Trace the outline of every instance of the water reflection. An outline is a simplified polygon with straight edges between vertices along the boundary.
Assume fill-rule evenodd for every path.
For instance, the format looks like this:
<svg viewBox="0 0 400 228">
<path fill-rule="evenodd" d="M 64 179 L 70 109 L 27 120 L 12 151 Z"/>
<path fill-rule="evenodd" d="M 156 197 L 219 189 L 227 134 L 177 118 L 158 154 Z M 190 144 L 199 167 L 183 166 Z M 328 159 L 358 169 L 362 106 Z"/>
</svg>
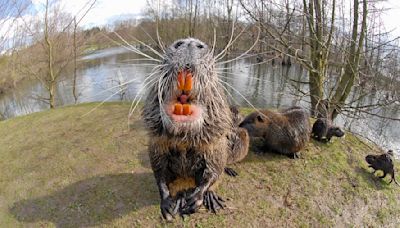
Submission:
<svg viewBox="0 0 400 228">
<path fill-rule="evenodd" d="M 216 70 L 220 75 L 220 79 L 225 86 L 231 102 L 244 106 L 250 106 L 249 103 L 262 108 L 280 108 L 296 105 L 308 108 L 310 101 L 306 93 L 308 89 L 307 80 L 307 72 L 301 67 L 294 65 L 290 67 L 267 64 L 258 64 L 255 59 L 242 59 L 234 62 L 217 65 Z M 141 91 L 142 83 L 153 67 L 152 62 L 133 61 L 141 57 L 123 48 L 110 48 L 84 57 L 80 60 L 84 62 L 82 69 L 78 69 L 77 85 L 78 103 L 100 101 L 132 100 Z M 43 110 L 48 108 L 48 104 L 41 98 L 48 96 L 45 89 L 40 83 L 26 82 L 19 85 L 18 89 L 0 97 L 0 110 L 5 117 L 9 118 Z M 338 125 L 343 126 L 352 131 L 359 133 L 386 148 L 391 148 L 399 152 L 400 142 L 395 136 L 400 135 L 400 123 L 371 116 L 367 119 L 355 119 L 339 116 L 336 121 Z M 75 103 L 72 91 L 73 80 L 71 74 L 67 72 L 62 76 L 57 88 L 56 105 L 61 106 Z M 390 108 L 376 109 L 377 115 L 399 118 L 400 111 L 398 105 Z M 369 95 L 357 101 L 357 105 L 364 104 L 372 104 L 377 101 L 375 95 Z M 360 88 L 356 88 L 351 96 L 354 100 L 362 92 Z"/>
</svg>

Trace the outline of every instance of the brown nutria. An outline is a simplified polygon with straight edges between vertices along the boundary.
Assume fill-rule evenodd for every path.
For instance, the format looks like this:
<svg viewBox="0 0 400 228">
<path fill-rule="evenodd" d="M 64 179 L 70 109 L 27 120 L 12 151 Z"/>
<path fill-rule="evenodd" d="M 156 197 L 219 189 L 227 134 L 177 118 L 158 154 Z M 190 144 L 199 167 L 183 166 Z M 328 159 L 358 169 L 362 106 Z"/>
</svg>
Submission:
<svg viewBox="0 0 400 228">
<path fill-rule="evenodd" d="M 309 139 L 310 124 L 308 113 L 300 107 L 295 106 L 278 112 L 267 110 L 257 111 L 248 115 L 239 126 L 247 129 L 251 137 L 262 137 L 264 142 L 264 150 L 268 150 L 274 152 L 284 154 L 293 158 L 299 158 L 299 151 L 305 147 Z"/>
<path fill-rule="evenodd" d="M 213 188 L 227 165 L 241 160 L 247 155 L 249 137 L 245 129 L 240 129 L 234 122 L 232 113 L 215 70 L 215 58 L 212 52 L 205 43 L 193 38 L 177 40 L 170 46 L 166 50 L 161 64 L 155 68 L 149 80 L 150 85 L 146 94 L 142 115 L 149 132 L 152 144 L 148 147 L 151 165 L 159 191 L 161 200 L 160 206 L 162 215 L 165 219 L 171 220 L 178 211 L 181 215 L 195 213 L 202 204 L 209 210 L 214 212 L 219 209 L 224 207 L 222 199 L 214 193 Z"/>
<path fill-rule="evenodd" d="M 390 174 L 392 178 L 391 179 L 390 183 L 395 182 L 398 186 L 399 184 L 395 179 L 395 175 L 393 162 L 392 158 L 393 156 L 393 152 L 394 151 L 390 150 L 388 152 L 380 155 L 367 155 L 365 159 L 366 159 L 366 161 L 369 165 L 369 167 L 374 169 L 373 173 L 374 173 L 378 170 L 379 170 L 383 171 L 383 175 L 378 178 L 385 178 L 387 174 Z"/>
<path fill-rule="evenodd" d="M 313 125 L 312 129 L 312 133 L 311 135 L 315 140 L 327 143 L 328 142 L 330 141 L 333 136 L 339 137 L 343 137 L 345 135 L 344 131 L 341 130 L 341 128 L 332 125 L 332 123 L 329 119 L 325 118 L 318 118 Z"/>
</svg>

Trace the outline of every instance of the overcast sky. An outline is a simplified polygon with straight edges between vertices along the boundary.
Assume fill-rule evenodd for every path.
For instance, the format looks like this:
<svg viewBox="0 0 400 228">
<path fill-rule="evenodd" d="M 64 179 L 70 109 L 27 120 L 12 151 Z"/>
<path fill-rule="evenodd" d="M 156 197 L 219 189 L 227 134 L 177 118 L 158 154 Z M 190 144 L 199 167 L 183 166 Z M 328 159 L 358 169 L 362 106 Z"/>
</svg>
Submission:
<svg viewBox="0 0 400 228">
<path fill-rule="evenodd" d="M 383 13 L 383 18 L 385 26 L 388 30 L 394 30 L 393 33 L 394 36 L 400 36 L 400 0 L 388 0 L 388 2 L 384 4 L 385 8 L 389 9 L 391 9 Z"/>
<path fill-rule="evenodd" d="M 104 25 L 108 23 L 112 19 L 116 17 L 121 15 L 134 14 L 140 14 L 145 6 L 146 4 L 146 0 L 97 0 L 97 1 L 94 7 L 81 22 L 84 27 L 89 27 L 99 25 Z M 65 0 L 64 2 L 65 9 L 74 15 L 84 6 L 87 1 L 83 0 Z M 34 0 L 37 1 L 45 1 L 43 0 Z"/>
<path fill-rule="evenodd" d="M 143 9 L 146 5 L 146 0 L 97 0 L 97 1 L 94 7 L 81 22 L 81 26 L 86 28 L 105 25 L 110 22 L 114 21 L 123 14 L 124 18 L 143 13 Z M 400 36 L 400 0 L 389 0 L 383 4 L 383 7 L 391 10 L 384 11 L 382 17 L 387 30 L 394 30 L 392 34 L 394 36 Z M 63 9 L 72 14 L 72 15 L 76 15 L 89 0 L 63 0 Z M 45 2 L 47 0 L 31 0 L 35 8 L 39 11 L 43 11 Z M 0 0 L 0 2 L 7 1 L 9 0 Z M 23 2 L 28 0 L 18 0 Z M 350 5 L 351 0 L 348 0 Z M 0 33 L 2 32 L 0 28 Z"/>
<path fill-rule="evenodd" d="M 138 14 L 142 13 L 142 9 L 146 6 L 146 0 L 97 0 L 94 10 L 93 8 L 88 15 L 83 19 L 82 24 L 85 27 L 89 27 L 97 25 L 104 25 L 111 20 L 122 14 Z M 400 36 L 400 0 L 388 0 L 383 6 L 389 10 L 385 11 L 383 14 L 383 18 L 385 26 L 388 30 L 394 30 L 393 35 Z M 87 1 L 83 0 L 65 0 L 64 3 L 65 9 L 74 15 L 78 12 Z M 41 4 L 46 0 L 33 0 L 33 2 Z"/>
</svg>

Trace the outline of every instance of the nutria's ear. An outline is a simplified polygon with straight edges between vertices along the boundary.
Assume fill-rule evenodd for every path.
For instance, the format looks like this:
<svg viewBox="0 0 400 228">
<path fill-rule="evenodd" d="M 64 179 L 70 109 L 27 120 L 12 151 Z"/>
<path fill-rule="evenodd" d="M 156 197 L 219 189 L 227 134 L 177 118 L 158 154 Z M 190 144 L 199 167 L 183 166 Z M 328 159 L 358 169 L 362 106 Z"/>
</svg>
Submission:
<svg viewBox="0 0 400 228">
<path fill-rule="evenodd" d="M 260 115 L 257 115 L 257 120 L 260 122 L 264 122 L 264 118 Z"/>
</svg>

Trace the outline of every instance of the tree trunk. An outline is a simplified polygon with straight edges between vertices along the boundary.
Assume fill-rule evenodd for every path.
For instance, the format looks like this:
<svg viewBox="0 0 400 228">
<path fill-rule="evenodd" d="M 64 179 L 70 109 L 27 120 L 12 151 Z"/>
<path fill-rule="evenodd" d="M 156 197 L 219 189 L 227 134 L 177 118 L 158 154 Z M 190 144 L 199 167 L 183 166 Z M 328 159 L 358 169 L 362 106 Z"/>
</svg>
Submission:
<svg viewBox="0 0 400 228">
<path fill-rule="evenodd" d="M 344 73 L 340 79 L 338 87 L 334 96 L 332 100 L 335 105 L 335 107 L 332 114 L 332 118 L 336 118 L 336 116 L 340 113 L 343 106 L 352 89 L 355 80 L 358 75 L 360 57 L 363 46 L 363 42 L 365 34 L 366 29 L 367 11 L 367 2 L 363 0 L 363 16 L 360 35 L 358 39 L 358 23 L 359 9 L 358 11 L 359 4 L 359 0 L 354 0 L 354 14 L 353 25 L 352 38 L 349 51 L 350 51 L 348 61 L 346 64 Z"/>
<path fill-rule="evenodd" d="M 55 93 L 55 89 L 56 77 L 54 73 L 53 66 L 53 47 L 49 37 L 48 10 L 49 6 L 48 1 L 49 0 L 46 0 L 45 20 L 44 27 L 45 25 L 44 34 L 45 42 L 47 49 L 47 53 L 48 80 L 49 86 L 48 84 L 49 100 L 50 108 L 54 108 L 55 106 L 55 99 L 54 97 Z"/>
<path fill-rule="evenodd" d="M 73 83 L 73 91 L 72 91 L 74 99 L 74 103 L 76 104 L 78 99 L 78 97 L 76 89 L 77 70 L 77 51 L 76 34 L 77 26 L 76 17 L 74 17 L 74 27 L 73 38 L 74 56 L 74 66 Z"/>
<path fill-rule="evenodd" d="M 50 81 L 49 88 L 49 104 L 51 109 L 55 108 L 55 91 L 56 83 L 57 82 L 53 81 L 51 83 Z"/>
</svg>

